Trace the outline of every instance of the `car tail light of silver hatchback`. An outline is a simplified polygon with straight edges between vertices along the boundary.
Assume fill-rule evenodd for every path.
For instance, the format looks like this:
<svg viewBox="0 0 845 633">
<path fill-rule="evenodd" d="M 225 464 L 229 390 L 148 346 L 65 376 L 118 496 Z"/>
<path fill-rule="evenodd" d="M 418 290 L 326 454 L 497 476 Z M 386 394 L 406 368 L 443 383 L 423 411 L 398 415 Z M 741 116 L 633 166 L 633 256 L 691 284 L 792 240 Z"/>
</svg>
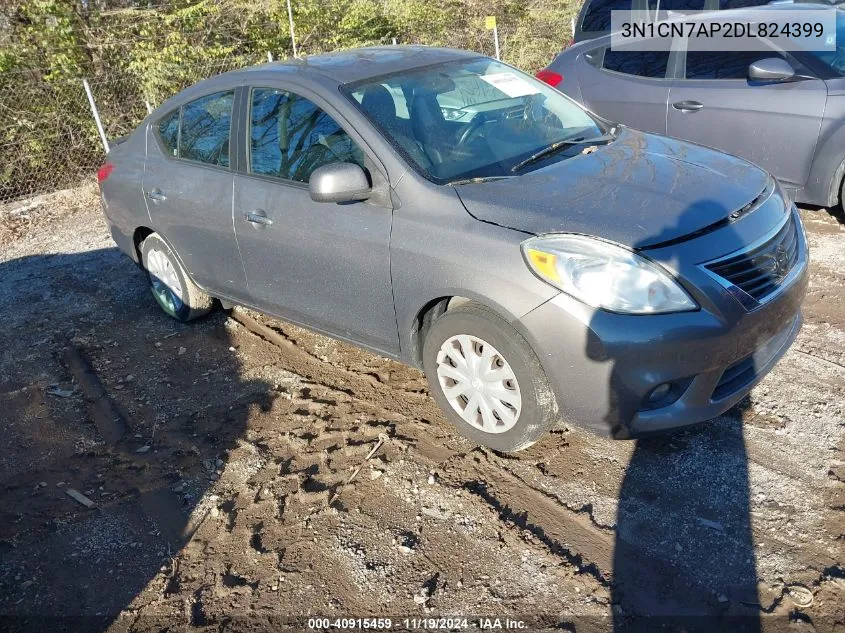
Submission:
<svg viewBox="0 0 845 633">
<path fill-rule="evenodd" d="M 555 87 L 562 83 L 564 78 L 563 75 L 557 73 L 549 70 L 540 70 L 536 75 L 537 78 L 554 87 Z"/>
</svg>

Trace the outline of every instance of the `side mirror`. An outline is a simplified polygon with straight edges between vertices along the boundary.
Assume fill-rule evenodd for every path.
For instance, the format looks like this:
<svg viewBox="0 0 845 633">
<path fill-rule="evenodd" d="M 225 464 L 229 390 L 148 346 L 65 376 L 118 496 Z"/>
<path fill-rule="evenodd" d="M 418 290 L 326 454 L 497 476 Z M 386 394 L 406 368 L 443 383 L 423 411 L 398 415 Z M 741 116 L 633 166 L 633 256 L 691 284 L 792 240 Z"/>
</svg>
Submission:
<svg viewBox="0 0 845 633">
<path fill-rule="evenodd" d="M 339 203 L 365 200 L 371 196 L 371 186 L 363 169 L 358 165 L 351 163 L 334 163 L 317 168 L 311 175 L 309 181 L 309 190 L 311 199 L 316 202 Z"/>
<path fill-rule="evenodd" d="M 794 69 L 786 60 L 779 58 L 764 58 L 749 65 L 748 74 L 749 79 L 756 81 L 769 82 L 780 82 L 792 80 L 796 74 Z"/>
</svg>

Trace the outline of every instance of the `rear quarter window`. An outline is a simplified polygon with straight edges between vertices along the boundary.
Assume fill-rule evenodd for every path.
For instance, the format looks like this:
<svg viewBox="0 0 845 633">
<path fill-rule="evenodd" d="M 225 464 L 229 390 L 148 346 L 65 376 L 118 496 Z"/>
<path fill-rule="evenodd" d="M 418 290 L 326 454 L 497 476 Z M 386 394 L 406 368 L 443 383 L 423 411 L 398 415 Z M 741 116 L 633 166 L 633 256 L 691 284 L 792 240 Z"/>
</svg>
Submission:
<svg viewBox="0 0 845 633">
<path fill-rule="evenodd" d="M 651 10 L 676 11 L 699 11 L 705 9 L 705 0 L 649 0 L 648 5 Z"/>
<path fill-rule="evenodd" d="M 164 146 L 167 153 L 171 156 L 176 157 L 178 153 L 179 114 L 181 110 L 177 109 L 164 117 L 159 123 L 158 128 L 158 134 L 161 141 Z"/>
<path fill-rule="evenodd" d="M 743 8 L 760 6 L 767 4 L 767 0 L 719 0 L 719 9 L 722 10 Z"/>
</svg>

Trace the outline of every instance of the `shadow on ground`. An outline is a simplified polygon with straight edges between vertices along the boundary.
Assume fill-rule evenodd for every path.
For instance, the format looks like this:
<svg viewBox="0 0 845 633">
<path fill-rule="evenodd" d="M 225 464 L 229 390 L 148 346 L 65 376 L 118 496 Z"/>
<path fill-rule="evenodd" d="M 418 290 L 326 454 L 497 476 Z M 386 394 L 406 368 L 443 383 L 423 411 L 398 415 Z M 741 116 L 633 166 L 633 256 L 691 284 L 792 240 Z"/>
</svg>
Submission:
<svg viewBox="0 0 845 633">
<path fill-rule="evenodd" d="M 226 467 L 227 455 L 244 432 L 252 407 L 269 408 L 274 392 L 262 381 L 244 379 L 221 314 L 185 327 L 161 313 L 150 294 L 145 275 L 114 248 L 81 253 L 31 257 L 0 263 L 0 308 L 8 315 L 0 375 L 9 375 L 0 385 L 4 446 L 0 451 L 2 505 L 0 512 L 0 607 L 4 630 L 103 630 L 138 596 L 154 576 L 174 565 L 174 558 L 209 512 L 220 511 L 204 494 Z M 201 601 L 186 613 L 186 623 L 203 624 Z M 163 586 L 163 595 L 179 587 Z M 26 304 L 25 314 L 15 307 Z"/>
<path fill-rule="evenodd" d="M 751 524 L 748 461 L 742 430 L 742 410 L 748 406 L 747 398 L 727 416 L 670 436 L 658 436 L 637 440 L 620 489 L 613 561 L 613 622 L 615 631 L 714 631 L 755 632 L 760 630 L 756 561 Z M 605 346 L 600 355 L 588 346 L 586 353 L 596 360 L 610 364 L 606 421 L 614 435 L 625 434 L 618 421 L 630 419 L 646 406 L 635 394 L 642 379 L 658 383 L 673 380 L 685 385 L 686 371 L 695 373 L 692 384 L 672 388 L 689 407 L 708 405 L 710 396 L 693 396 L 702 377 L 690 367 L 724 367 L 739 360 L 735 342 L 714 341 L 712 348 L 684 346 L 684 336 L 706 328 L 692 318 L 685 331 L 674 316 L 654 344 L 663 345 L 661 356 L 650 340 L 637 353 L 625 346 Z M 703 198 L 678 218 L 678 225 L 642 241 L 642 245 L 662 243 L 700 224 L 700 216 L 717 217 L 729 216 L 718 200 Z M 729 227 L 720 228 L 724 244 L 730 244 Z M 649 365 L 642 364 L 642 355 L 656 351 Z M 688 356 L 691 361 L 685 365 L 672 360 Z"/>
</svg>

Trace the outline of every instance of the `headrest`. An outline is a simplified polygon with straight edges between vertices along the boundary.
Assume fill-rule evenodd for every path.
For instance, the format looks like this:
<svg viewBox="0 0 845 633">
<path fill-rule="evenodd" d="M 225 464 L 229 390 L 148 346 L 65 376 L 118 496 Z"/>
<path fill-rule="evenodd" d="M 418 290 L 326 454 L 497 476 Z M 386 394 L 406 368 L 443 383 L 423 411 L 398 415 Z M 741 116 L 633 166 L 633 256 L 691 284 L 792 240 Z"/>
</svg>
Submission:
<svg viewBox="0 0 845 633">
<path fill-rule="evenodd" d="M 387 88 L 382 85 L 375 85 L 366 89 L 361 102 L 363 109 L 377 119 L 385 117 L 396 117 L 396 107 L 393 97 Z"/>
</svg>

